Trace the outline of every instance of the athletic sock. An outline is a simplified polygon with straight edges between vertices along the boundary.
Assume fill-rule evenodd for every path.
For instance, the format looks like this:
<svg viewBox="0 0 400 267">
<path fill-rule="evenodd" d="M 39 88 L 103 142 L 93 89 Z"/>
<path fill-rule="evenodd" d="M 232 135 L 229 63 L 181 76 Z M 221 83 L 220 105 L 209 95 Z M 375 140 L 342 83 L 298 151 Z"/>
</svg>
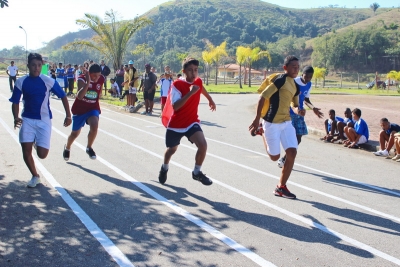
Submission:
<svg viewBox="0 0 400 267">
<path fill-rule="evenodd" d="M 168 170 L 169 168 L 169 164 L 163 164 L 162 167 L 164 170 Z"/>
<path fill-rule="evenodd" d="M 201 169 L 201 165 L 195 165 L 193 172 L 196 176 L 200 171 Z"/>
</svg>

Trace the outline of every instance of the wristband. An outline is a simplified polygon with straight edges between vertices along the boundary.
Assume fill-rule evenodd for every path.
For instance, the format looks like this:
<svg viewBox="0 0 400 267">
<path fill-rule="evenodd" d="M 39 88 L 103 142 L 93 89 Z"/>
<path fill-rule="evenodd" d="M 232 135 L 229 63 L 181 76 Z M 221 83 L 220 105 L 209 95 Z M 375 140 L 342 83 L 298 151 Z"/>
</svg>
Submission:
<svg viewBox="0 0 400 267">
<path fill-rule="evenodd" d="M 66 119 L 71 119 L 71 117 L 66 117 Z"/>
</svg>

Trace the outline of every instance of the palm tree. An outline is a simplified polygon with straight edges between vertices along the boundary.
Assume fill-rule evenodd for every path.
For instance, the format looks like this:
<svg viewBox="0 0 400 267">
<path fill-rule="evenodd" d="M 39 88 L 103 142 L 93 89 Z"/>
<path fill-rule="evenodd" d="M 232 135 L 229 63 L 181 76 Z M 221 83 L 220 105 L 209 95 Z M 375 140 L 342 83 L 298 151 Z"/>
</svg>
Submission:
<svg viewBox="0 0 400 267">
<path fill-rule="evenodd" d="M 247 59 L 246 60 L 249 66 L 249 87 L 251 87 L 251 71 L 252 63 L 264 57 L 267 57 L 270 63 L 271 61 L 271 57 L 269 52 L 267 51 L 259 51 L 262 50 L 258 47 L 252 49 L 248 48 L 247 50 L 251 49 L 250 50 L 248 53 Z"/>
<path fill-rule="evenodd" d="M 243 46 L 238 46 L 236 52 L 236 61 L 239 66 L 239 83 L 241 90 L 242 88 L 242 78 L 241 69 L 242 65 L 244 65 L 246 61 L 246 56 L 248 53 L 247 48 Z"/>
<path fill-rule="evenodd" d="M 153 23 L 150 19 L 143 17 L 137 17 L 133 20 L 119 21 L 116 13 L 112 10 L 105 12 L 105 20 L 101 19 L 99 16 L 85 13 L 85 18 L 76 20 L 76 23 L 86 29 L 91 29 L 97 34 L 90 40 L 84 40 L 74 41 L 62 47 L 65 49 L 78 49 L 87 48 L 96 50 L 107 59 L 112 61 L 114 70 L 117 70 L 121 64 L 126 52 L 128 43 L 135 33 L 142 28 Z"/>
<path fill-rule="evenodd" d="M 0 0 L 0 4 L 1 8 L 4 8 L 5 6 L 8 7 L 8 0 Z"/>
<path fill-rule="evenodd" d="M 373 11 L 375 16 L 376 12 L 376 11 L 380 6 L 378 3 L 374 2 L 374 3 L 370 5 L 370 7 Z"/>
<path fill-rule="evenodd" d="M 226 48 L 227 42 L 225 41 L 218 46 L 213 49 L 213 61 L 215 64 L 216 68 L 215 85 L 217 85 L 218 67 L 218 66 L 220 62 L 222 57 L 225 56 L 225 57 L 228 56 L 227 51 L 226 53 Z"/>
<path fill-rule="evenodd" d="M 208 79 L 210 71 L 210 67 L 213 61 L 213 58 L 214 56 L 212 51 L 203 51 L 202 53 L 202 57 L 206 65 L 206 85 L 208 85 Z"/>
</svg>

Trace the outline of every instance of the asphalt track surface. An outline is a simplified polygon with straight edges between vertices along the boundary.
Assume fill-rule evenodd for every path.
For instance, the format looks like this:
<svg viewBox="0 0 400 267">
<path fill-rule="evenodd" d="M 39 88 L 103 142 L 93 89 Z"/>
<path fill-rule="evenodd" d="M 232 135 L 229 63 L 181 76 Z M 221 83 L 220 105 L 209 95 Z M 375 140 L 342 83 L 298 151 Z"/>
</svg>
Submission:
<svg viewBox="0 0 400 267">
<path fill-rule="evenodd" d="M 81 134 L 72 147 L 70 160 L 66 163 L 62 157 L 62 151 L 71 127 L 63 128 L 64 112 L 60 101 L 52 98 L 53 128 L 50 153 L 45 160 L 35 159 L 44 184 L 32 189 L 25 187 L 30 175 L 23 161 L 18 140 L 18 130 L 13 129 L 13 123 L 7 91 L 3 89 L 0 95 L 0 193 L 0 266 L 393 266 L 400 265 L 399 237 L 400 233 L 400 185 L 398 177 L 399 163 L 372 156 L 368 152 L 323 144 L 314 136 L 304 137 L 287 187 L 299 197 L 295 200 L 283 199 L 272 194 L 281 170 L 266 155 L 260 137 L 251 137 L 247 129 L 253 118 L 257 95 L 212 95 L 218 107 L 216 112 L 210 112 L 206 100 L 202 98 L 199 110 L 203 130 L 208 142 L 208 154 L 201 170 L 214 180 L 213 186 L 206 187 L 191 178 L 191 172 L 194 166 L 195 146 L 184 139 L 172 160 L 166 184 L 162 186 L 157 179 L 165 147 L 164 138 L 165 130 L 157 116 L 145 116 L 128 113 L 103 105 L 99 132 L 93 147 L 99 158 L 91 161 L 84 151 L 88 126 L 84 127 Z M 5 79 L 1 79 L 1 88 L 6 88 Z"/>
</svg>

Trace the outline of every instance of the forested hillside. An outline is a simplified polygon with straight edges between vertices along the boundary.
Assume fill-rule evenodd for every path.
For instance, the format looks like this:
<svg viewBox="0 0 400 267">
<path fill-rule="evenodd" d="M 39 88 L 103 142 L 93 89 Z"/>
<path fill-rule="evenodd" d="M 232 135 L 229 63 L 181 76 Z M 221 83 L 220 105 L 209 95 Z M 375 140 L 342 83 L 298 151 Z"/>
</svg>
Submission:
<svg viewBox="0 0 400 267">
<path fill-rule="evenodd" d="M 227 40 L 228 53 L 234 57 L 236 47 L 240 45 L 248 45 L 257 46 L 271 51 L 273 61 L 269 64 L 265 59 L 256 63 L 254 67 L 272 67 L 280 65 L 286 53 L 295 53 L 303 57 L 307 53 L 305 41 L 323 34 L 328 30 L 336 30 L 364 20 L 375 15 L 370 9 L 339 8 L 297 9 L 284 8 L 261 1 L 255 0 L 211 0 L 207 1 L 191 0 L 174 0 L 157 7 L 145 13 L 155 24 L 143 29 L 135 35 L 130 44 L 129 51 L 133 50 L 138 44 L 147 43 L 153 50 L 151 55 L 146 56 L 146 61 L 150 61 L 159 66 L 168 64 L 179 68 L 179 60 L 177 60 L 177 54 L 189 52 L 198 56 L 205 47 L 204 39 L 208 39 L 212 43 L 217 45 Z M 86 51 L 81 52 L 73 51 L 60 51 L 61 46 L 73 40 L 90 38 L 93 34 L 89 29 L 75 33 L 69 33 L 50 41 L 42 51 L 50 56 L 54 61 L 65 59 L 74 63 L 76 58 L 95 58 L 99 56 Z M 140 55 L 130 56 L 126 58 L 133 58 L 140 62 L 145 60 Z M 388 11 L 384 9 L 378 9 L 377 14 Z"/>
</svg>

